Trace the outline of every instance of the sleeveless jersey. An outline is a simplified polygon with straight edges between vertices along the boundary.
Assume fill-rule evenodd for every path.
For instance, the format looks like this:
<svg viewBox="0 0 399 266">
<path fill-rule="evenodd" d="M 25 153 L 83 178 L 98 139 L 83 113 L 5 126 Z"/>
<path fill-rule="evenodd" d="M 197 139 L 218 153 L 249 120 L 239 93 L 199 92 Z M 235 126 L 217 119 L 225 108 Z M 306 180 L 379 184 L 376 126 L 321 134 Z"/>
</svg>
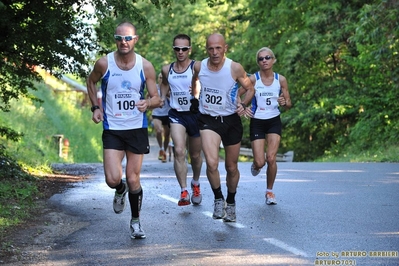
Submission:
<svg viewBox="0 0 399 266">
<path fill-rule="evenodd" d="M 174 63 L 171 64 L 169 70 L 168 79 L 170 90 L 170 107 L 180 112 L 189 111 L 191 103 L 190 104 L 191 94 L 191 89 L 193 72 L 192 68 L 195 61 L 193 60 L 184 72 L 180 73 L 174 72 L 173 67 Z"/>
<path fill-rule="evenodd" d="M 235 113 L 237 106 L 237 101 L 238 85 L 231 75 L 231 68 L 232 60 L 226 57 L 224 64 L 220 70 L 215 72 L 208 69 L 207 64 L 209 57 L 201 61 L 201 68 L 198 76 L 200 81 L 201 87 L 199 110 L 203 114 L 207 114 L 213 116 L 227 116 Z"/>
<path fill-rule="evenodd" d="M 144 99 L 145 77 L 143 67 L 143 62 L 142 57 L 138 54 L 136 54 L 136 62 L 133 68 L 129 70 L 121 70 L 116 64 L 113 51 L 112 53 L 107 54 L 108 63 L 108 67 L 106 72 L 102 78 L 101 86 L 102 96 L 102 105 L 104 108 L 104 115 L 103 128 L 106 130 L 127 130 L 141 128 L 147 128 L 148 125 L 146 116 L 146 112 L 142 113 L 137 109 L 136 104 L 140 99 Z"/>
<path fill-rule="evenodd" d="M 256 79 L 255 88 L 255 95 L 252 100 L 252 106 L 251 108 L 254 114 L 253 118 L 260 119 L 269 119 L 278 116 L 280 113 L 279 106 L 277 100 L 281 92 L 281 88 L 279 80 L 279 76 L 278 73 L 274 73 L 274 78 L 273 83 L 269 86 L 264 85 L 261 79 L 259 72 L 254 73 Z"/>
<path fill-rule="evenodd" d="M 168 113 L 170 109 L 169 99 L 167 98 L 165 98 L 164 106 L 156 108 L 152 110 L 152 115 L 157 116 L 168 116 Z M 158 94 L 161 95 L 159 84 L 158 86 L 157 84 Z"/>
</svg>

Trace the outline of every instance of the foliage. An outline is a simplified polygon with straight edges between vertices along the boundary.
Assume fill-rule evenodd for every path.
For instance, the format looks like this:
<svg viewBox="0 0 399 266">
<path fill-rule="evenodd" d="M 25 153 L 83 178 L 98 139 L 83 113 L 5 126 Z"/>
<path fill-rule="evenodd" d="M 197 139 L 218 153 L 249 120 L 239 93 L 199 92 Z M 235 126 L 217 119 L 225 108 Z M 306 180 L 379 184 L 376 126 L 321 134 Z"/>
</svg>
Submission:
<svg viewBox="0 0 399 266">
<path fill-rule="evenodd" d="M 7 153 L 13 157 L 18 159 L 19 162 L 36 168 L 41 167 L 44 171 L 50 163 L 59 162 L 98 162 L 102 160 L 102 154 L 101 135 L 102 129 L 101 125 L 94 124 L 91 120 L 91 113 L 87 105 L 83 105 L 87 96 L 81 92 L 71 91 L 65 84 L 50 76 L 45 79 L 53 88 L 49 85 L 37 84 L 38 90 L 32 92 L 35 96 L 44 99 L 44 103 L 39 104 L 28 99 L 23 99 L 11 102 L 12 110 L 0 118 L 1 122 L 8 126 L 12 126 L 19 131 L 27 133 L 17 142 L 9 141 L 0 137 L 0 144 L 8 146 Z M 69 142 L 68 157 L 59 157 L 59 145 L 57 141 L 56 135 L 63 135 L 63 140 L 68 139 Z"/>
<path fill-rule="evenodd" d="M 90 52 L 96 47 L 90 38 L 92 35 L 90 27 L 82 20 L 89 18 L 89 14 L 79 6 L 74 5 L 78 3 L 85 4 L 85 2 L 71 0 L 61 1 L 50 0 L 40 5 L 33 1 L 23 0 L 19 1 L 2 1 L 0 23 L 0 53 L 1 57 L 0 66 L 0 108 L 4 111 L 8 110 L 10 100 L 29 95 L 28 88 L 32 88 L 32 80 L 41 80 L 35 69 L 36 66 L 41 66 L 55 74 L 58 74 L 63 71 L 74 72 L 83 74 L 85 63 Z"/>
<path fill-rule="evenodd" d="M 398 59 L 398 2 L 393 0 L 321 1 L 256 0 L 191 0 L 173 1 L 169 0 L 139 1 L 118 0 L 72 1 L 47 1 L 45 5 L 36 5 L 28 0 L 10 1 L 1 0 L 0 7 L 2 15 L 0 19 L 0 54 L 0 109 L 9 112 L 11 99 L 24 97 L 40 105 L 40 94 L 33 94 L 32 82 L 41 78 L 34 67 L 39 66 L 54 74 L 77 73 L 84 77 L 92 60 L 115 49 L 115 45 L 112 37 L 117 23 L 127 19 L 135 24 L 140 38 L 135 50 L 153 63 L 157 71 L 165 64 L 174 60 L 171 44 L 174 34 L 187 32 L 192 38 L 192 58 L 199 60 L 205 57 L 205 37 L 216 30 L 224 34 L 229 45 L 228 57 L 241 63 L 249 74 L 257 71 L 255 52 L 263 46 L 271 47 L 278 59 L 275 70 L 287 77 L 290 92 L 294 105 L 292 109 L 281 114 L 284 127 L 280 152 L 294 149 L 296 161 L 308 161 L 325 156 L 337 156 L 349 146 L 354 147 L 351 151 L 393 146 L 398 136 Z M 26 131 L 7 124 L 0 119 L 0 136 L 21 142 Z M 243 118 L 244 130 L 243 145 L 249 147 L 248 132 L 249 121 Z M 92 15 L 86 7 L 88 3 L 95 7 Z"/>
<path fill-rule="evenodd" d="M 398 36 L 399 30 L 397 18 L 399 14 L 398 4 L 394 1 L 268 1 L 268 8 L 263 8 L 264 1 L 254 0 L 248 5 L 252 7 L 245 18 L 252 21 L 243 38 L 258 44 L 252 52 L 263 46 L 268 46 L 274 51 L 278 60 L 274 69 L 287 77 L 294 106 L 291 110 L 282 114 L 284 128 L 281 148 L 291 147 L 296 153 L 296 160 L 312 160 L 325 155 L 342 151 L 346 145 L 352 145 L 360 149 L 377 147 L 391 142 L 396 138 L 398 130 L 398 104 L 395 100 L 398 96 L 397 80 L 398 74 Z M 244 68 L 256 71 L 253 57 L 242 57 Z"/>
</svg>

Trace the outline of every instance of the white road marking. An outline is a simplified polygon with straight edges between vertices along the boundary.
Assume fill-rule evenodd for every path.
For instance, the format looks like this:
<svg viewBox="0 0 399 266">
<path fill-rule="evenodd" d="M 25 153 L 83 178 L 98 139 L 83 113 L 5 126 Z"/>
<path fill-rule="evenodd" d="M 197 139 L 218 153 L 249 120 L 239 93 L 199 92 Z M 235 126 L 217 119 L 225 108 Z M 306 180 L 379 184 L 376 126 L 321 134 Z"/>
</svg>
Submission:
<svg viewBox="0 0 399 266">
<path fill-rule="evenodd" d="M 264 238 L 263 240 L 275 246 L 285 250 L 294 254 L 294 255 L 298 255 L 304 257 L 308 257 L 310 256 L 303 251 L 302 251 L 296 248 L 292 247 L 285 243 L 281 241 L 274 238 Z M 234 222 L 223 222 L 223 219 L 217 219 L 221 222 L 229 226 L 237 228 L 246 228 L 246 226 L 242 224 Z M 163 194 L 158 194 L 158 196 L 169 201 L 176 204 L 178 203 L 178 199 L 176 199 L 167 195 Z M 213 219 L 213 215 L 211 212 L 205 211 L 204 210 L 203 214 Z"/>
<path fill-rule="evenodd" d="M 309 257 L 305 252 L 293 247 L 292 247 L 285 243 L 281 241 L 274 238 L 264 238 L 263 240 L 273 245 L 290 252 L 296 255 L 298 255 L 304 257 Z"/>
<path fill-rule="evenodd" d="M 239 223 L 233 222 L 223 222 L 223 219 L 214 219 L 224 223 L 225 224 L 232 227 L 239 228 L 245 228 L 247 227 Z M 206 211 L 202 213 L 204 214 L 204 215 L 209 217 L 213 219 L 213 213 Z"/>
<path fill-rule="evenodd" d="M 178 203 L 178 199 L 173 198 L 167 195 L 162 194 L 158 194 L 158 196 L 172 202 L 177 204 Z"/>
<path fill-rule="evenodd" d="M 162 198 L 177 204 L 178 202 L 178 200 L 174 198 L 164 194 L 158 194 L 158 196 Z M 239 223 L 233 222 L 225 222 L 225 224 L 231 226 L 231 227 L 240 228 L 244 228 L 247 227 Z M 209 217 L 213 219 L 213 214 L 210 212 L 204 211 L 206 212 L 203 212 L 204 215 Z M 220 222 L 223 222 L 223 219 L 219 219 Z"/>
</svg>

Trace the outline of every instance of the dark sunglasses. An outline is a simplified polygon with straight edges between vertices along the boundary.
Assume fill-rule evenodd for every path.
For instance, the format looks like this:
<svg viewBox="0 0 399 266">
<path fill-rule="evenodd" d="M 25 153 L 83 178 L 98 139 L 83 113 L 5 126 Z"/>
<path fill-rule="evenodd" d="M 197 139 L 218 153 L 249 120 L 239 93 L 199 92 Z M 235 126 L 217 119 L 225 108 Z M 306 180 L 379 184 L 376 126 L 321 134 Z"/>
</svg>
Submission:
<svg viewBox="0 0 399 266">
<path fill-rule="evenodd" d="M 135 36 L 137 35 L 132 35 L 134 36 L 130 35 L 126 36 L 118 35 L 114 35 L 114 39 L 117 41 L 120 41 L 125 40 L 127 42 L 132 40 L 137 37 Z"/>
<path fill-rule="evenodd" d="M 179 52 L 180 50 L 184 52 L 188 51 L 190 47 L 183 47 L 173 46 L 174 51 Z"/>
<path fill-rule="evenodd" d="M 268 55 L 264 57 L 258 57 L 258 60 L 259 62 L 265 60 L 263 59 L 269 60 L 273 58 L 274 57 Z"/>
</svg>

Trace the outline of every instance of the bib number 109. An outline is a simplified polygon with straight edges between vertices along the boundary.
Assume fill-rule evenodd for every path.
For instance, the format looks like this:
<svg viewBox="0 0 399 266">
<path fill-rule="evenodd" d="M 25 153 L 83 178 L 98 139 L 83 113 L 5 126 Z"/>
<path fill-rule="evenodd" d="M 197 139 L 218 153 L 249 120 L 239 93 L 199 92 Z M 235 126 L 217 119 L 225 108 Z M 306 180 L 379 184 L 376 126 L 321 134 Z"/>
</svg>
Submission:
<svg viewBox="0 0 399 266">
<path fill-rule="evenodd" d="M 133 110 L 135 107 L 135 101 L 133 100 L 127 101 L 127 100 L 125 101 L 118 101 L 117 103 L 119 110 Z"/>
</svg>

